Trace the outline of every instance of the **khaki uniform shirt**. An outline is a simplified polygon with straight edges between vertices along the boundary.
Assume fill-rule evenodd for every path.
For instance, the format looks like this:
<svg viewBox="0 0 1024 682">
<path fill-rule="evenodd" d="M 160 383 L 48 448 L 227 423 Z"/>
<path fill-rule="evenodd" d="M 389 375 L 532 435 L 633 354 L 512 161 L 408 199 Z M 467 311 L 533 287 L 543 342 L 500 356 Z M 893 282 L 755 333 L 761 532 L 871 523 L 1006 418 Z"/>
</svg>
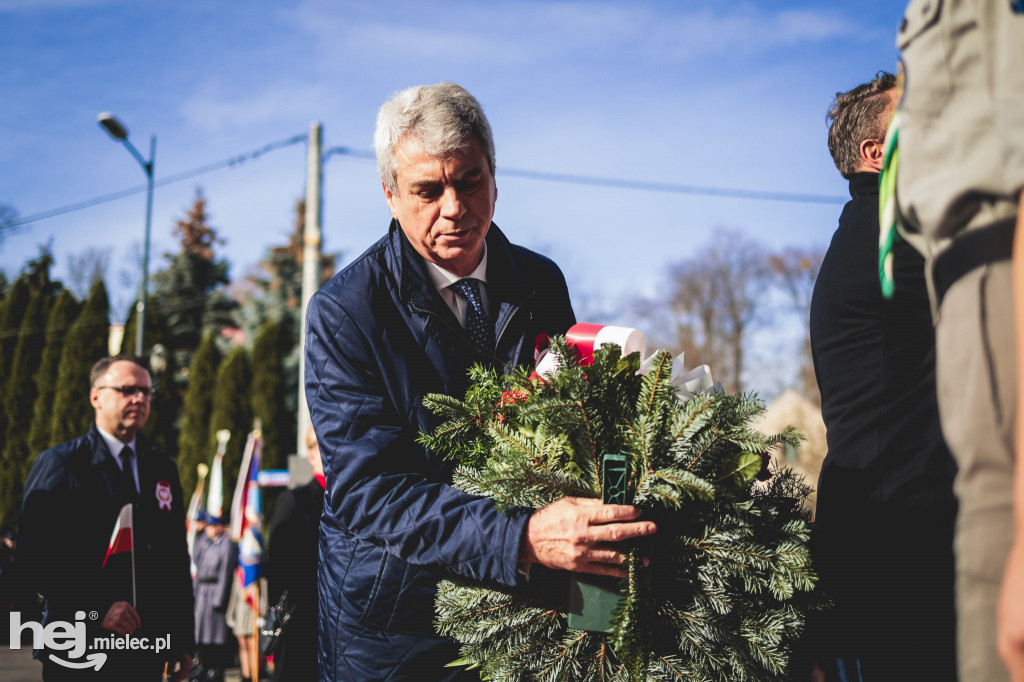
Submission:
<svg viewBox="0 0 1024 682">
<path fill-rule="evenodd" d="M 919 250 L 932 257 L 945 248 L 957 233 L 1016 216 L 1018 195 L 1024 185 L 1024 13 L 1014 13 L 1009 0 L 911 0 L 896 40 L 901 52 L 902 97 L 900 103 L 900 164 L 897 176 L 897 199 L 905 222 L 905 236 Z"/>
</svg>

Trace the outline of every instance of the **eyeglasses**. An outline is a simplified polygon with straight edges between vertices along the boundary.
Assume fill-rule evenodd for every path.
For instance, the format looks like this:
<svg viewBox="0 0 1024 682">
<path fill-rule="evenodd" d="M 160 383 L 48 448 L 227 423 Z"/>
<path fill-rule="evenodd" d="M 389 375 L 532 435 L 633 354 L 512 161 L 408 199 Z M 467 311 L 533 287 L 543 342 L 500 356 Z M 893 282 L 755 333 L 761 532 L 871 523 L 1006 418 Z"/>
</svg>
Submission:
<svg viewBox="0 0 1024 682">
<path fill-rule="evenodd" d="M 117 391 L 123 396 L 127 398 L 133 398 L 140 395 L 145 399 L 150 399 L 155 390 L 151 387 L 143 386 L 97 386 L 96 389 L 109 389 Z"/>
</svg>

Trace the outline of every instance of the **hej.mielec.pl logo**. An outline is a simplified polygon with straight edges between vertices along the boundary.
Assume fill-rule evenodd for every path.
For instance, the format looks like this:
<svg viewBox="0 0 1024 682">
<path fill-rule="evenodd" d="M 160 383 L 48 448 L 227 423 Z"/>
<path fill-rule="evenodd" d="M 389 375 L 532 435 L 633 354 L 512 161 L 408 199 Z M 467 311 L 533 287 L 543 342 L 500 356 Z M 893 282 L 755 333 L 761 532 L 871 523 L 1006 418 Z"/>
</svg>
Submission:
<svg viewBox="0 0 1024 682">
<path fill-rule="evenodd" d="M 32 648 L 45 649 L 51 661 L 65 667 L 79 669 L 93 668 L 99 671 L 107 660 L 107 654 L 95 649 L 116 650 L 153 650 L 157 653 L 170 649 L 170 635 L 155 638 L 152 646 L 148 637 L 136 638 L 126 635 L 122 637 L 113 634 L 103 637 L 94 637 L 90 648 L 85 625 L 86 613 L 78 610 L 75 615 L 75 622 L 53 621 L 45 625 L 31 620 L 22 624 L 20 612 L 12 611 L 10 615 L 10 649 L 16 650 L 21 648 L 22 633 L 28 629 L 32 634 Z M 66 652 L 67 660 L 55 655 L 52 651 Z M 91 620 L 96 620 L 99 616 L 94 612 L 88 615 Z M 95 650 L 85 656 L 87 649 Z"/>
</svg>

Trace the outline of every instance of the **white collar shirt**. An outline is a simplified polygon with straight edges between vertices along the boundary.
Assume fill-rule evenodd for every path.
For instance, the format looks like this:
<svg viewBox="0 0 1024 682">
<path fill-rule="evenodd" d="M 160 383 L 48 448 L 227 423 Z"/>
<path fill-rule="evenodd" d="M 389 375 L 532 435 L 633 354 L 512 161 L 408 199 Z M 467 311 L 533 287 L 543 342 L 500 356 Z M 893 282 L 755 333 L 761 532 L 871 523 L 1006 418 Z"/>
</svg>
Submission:
<svg viewBox="0 0 1024 682">
<path fill-rule="evenodd" d="M 121 457 L 121 453 L 124 447 L 129 447 L 132 451 L 134 456 L 131 458 L 133 478 L 134 477 L 137 489 L 141 489 L 139 480 L 138 469 L 138 455 L 136 447 L 136 437 L 126 444 L 114 436 L 98 426 L 97 427 L 98 431 L 106 444 L 114 460 L 123 471 L 123 463 Z"/>
<path fill-rule="evenodd" d="M 487 257 L 487 250 L 486 243 L 484 243 L 481 258 L 476 268 L 465 277 L 460 277 L 429 261 L 425 261 L 427 272 L 431 280 L 441 297 L 453 312 L 461 325 L 465 328 L 467 303 L 463 297 L 457 294 L 451 286 L 462 279 L 471 278 L 479 280 L 482 286 L 479 287 L 481 300 L 484 308 L 490 316 L 490 308 L 486 285 Z"/>
</svg>

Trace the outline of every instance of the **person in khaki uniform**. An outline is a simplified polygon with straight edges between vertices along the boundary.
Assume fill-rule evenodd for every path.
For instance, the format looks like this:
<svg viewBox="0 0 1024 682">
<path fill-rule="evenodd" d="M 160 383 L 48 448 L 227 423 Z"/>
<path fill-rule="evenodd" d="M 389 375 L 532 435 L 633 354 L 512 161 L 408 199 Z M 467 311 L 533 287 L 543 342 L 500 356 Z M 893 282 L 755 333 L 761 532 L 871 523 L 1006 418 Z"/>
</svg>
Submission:
<svg viewBox="0 0 1024 682">
<path fill-rule="evenodd" d="M 1024 185 L 1024 12 L 1024 3 L 1007 0 L 913 0 L 908 6 L 896 40 L 901 52 L 903 92 L 898 111 L 898 170 L 896 174 L 896 195 L 904 236 L 925 255 L 930 298 L 936 326 L 936 354 L 939 403 L 943 431 L 959 467 L 954 487 L 960 503 L 956 534 L 957 576 L 958 658 L 962 682 L 996 682 L 1010 678 L 997 653 L 996 604 L 1010 546 L 1013 539 L 1013 439 L 1016 410 L 1016 371 L 1011 292 L 1011 252 L 1021 190 Z"/>
<path fill-rule="evenodd" d="M 1014 480 L 1014 499 L 1016 532 L 1004 578 L 999 607 L 999 652 L 1011 672 L 1012 679 L 1016 682 L 1024 681 L 1024 462 L 1019 456 L 1016 461 Z M 1020 415 L 1024 407 L 1024 350 L 1024 211 L 1018 211 L 1017 225 L 1015 233 L 1012 274 L 1015 330 L 1017 347 L 1016 351 L 1018 392 L 1017 400 L 1016 453 L 1024 452 L 1024 416 Z"/>
</svg>

